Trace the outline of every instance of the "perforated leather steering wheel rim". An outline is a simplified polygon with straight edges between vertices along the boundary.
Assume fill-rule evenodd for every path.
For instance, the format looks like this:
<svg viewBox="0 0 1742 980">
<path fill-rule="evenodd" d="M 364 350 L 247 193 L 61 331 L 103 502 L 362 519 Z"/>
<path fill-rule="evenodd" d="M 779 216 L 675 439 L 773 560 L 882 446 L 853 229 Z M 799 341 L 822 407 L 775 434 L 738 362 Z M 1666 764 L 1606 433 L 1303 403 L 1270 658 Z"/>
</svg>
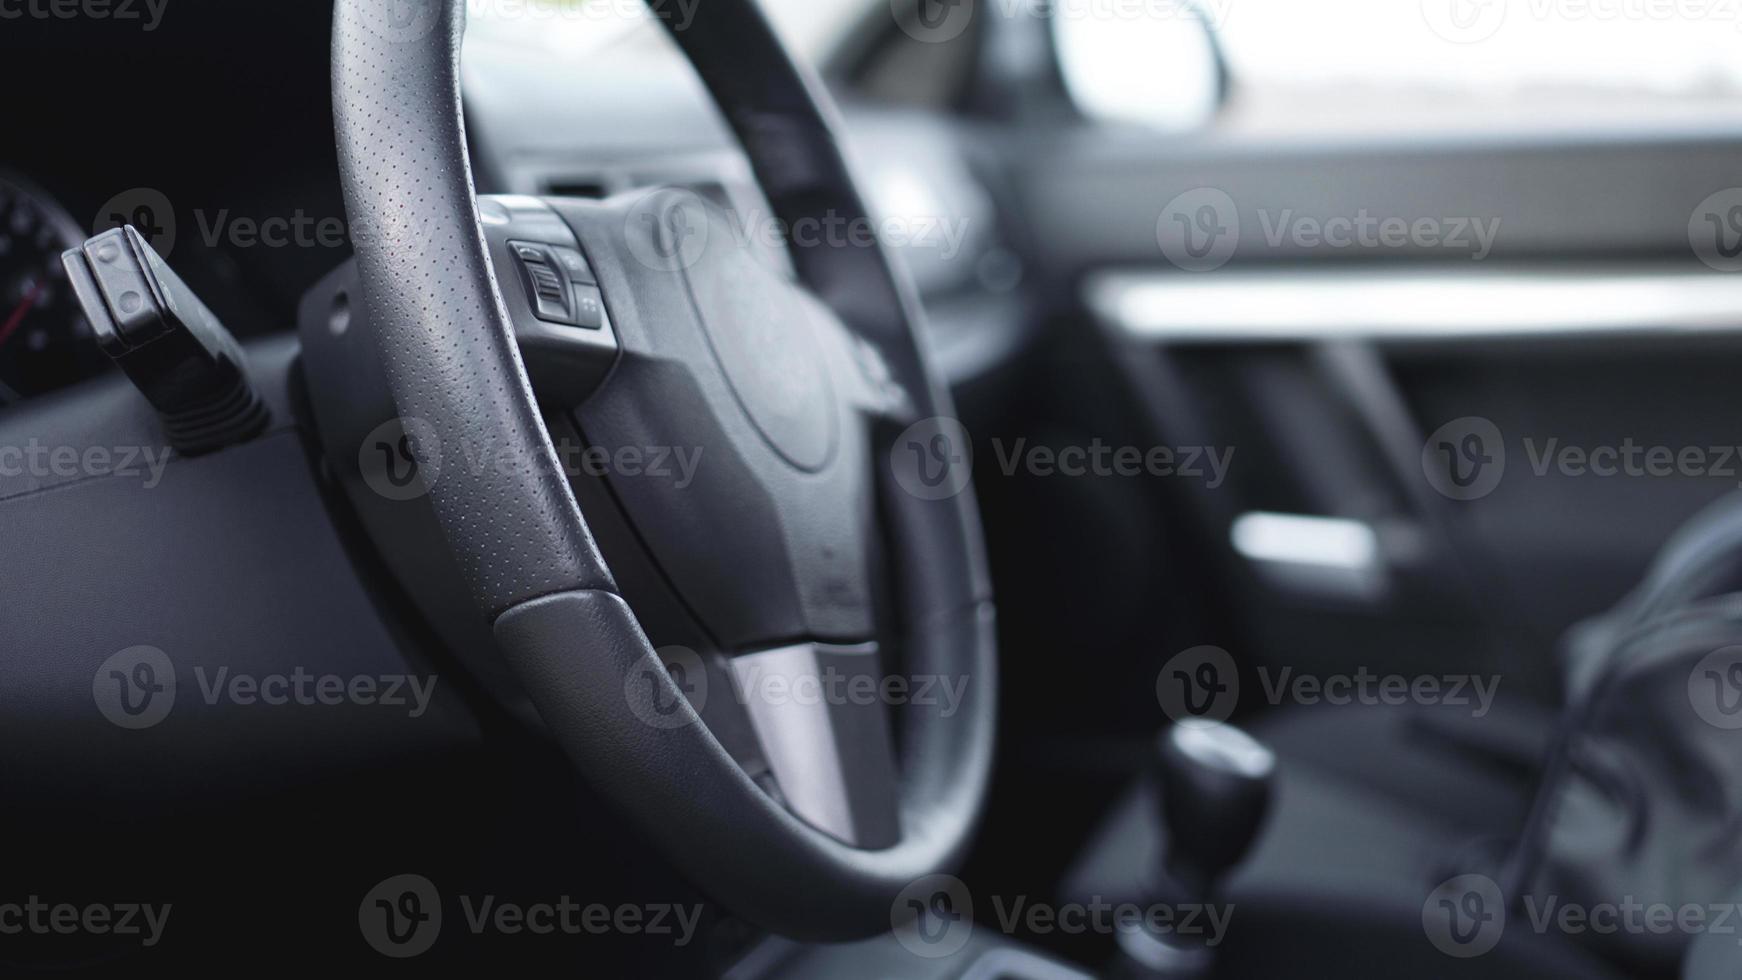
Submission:
<svg viewBox="0 0 1742 980">
<path fill-rule="evenodd" d="M 429 490 L 430 503 L 481 614 L 489 619 L 503 655 L 580 771 L 705 891 L 739 914 L 776 931 L 807 938 L 844 938 L 887 929 L 901 889 L 960 861 L 978 819 L 991 767 L 996 661 L 991 605 L 977 515 L 969 493 L 932 500 L 893 492 L 885 500 L 903 621 L 900 646 L 912 672 L 961 675 L 969 682 L 962 703 L 949 712 L 909 706 L 901 714 L 900 842 L 875 851 L 852 847 L 802 822 L 748 777 L 701 723 L 661 729 L 640 722 L 623 696 L 624 678 L 659 662 L 618 588 L 565 480 L 519 355 L 478 218 L 461 111 L 459 64 L 466 0 L 413 0 L 390 14 L 385 0 L 336 0 L 333 38 L 333 87 L 341 177 L 355 243 L 361 295 L 400 416 L 422 420 L 445 443 L 495 446 L 522 465 L 451 472 Z M 666 23 L 738 135 L 773 211 L 788 222 L 815 214 L 862 217 L 866 214 L 833 135 L 830 112 L 816 80 L 790 59 L 753 0 L 704 0 L 683 30 Z M 879 246 L 793 250 L 800 278 L 860 335 L 875 346 L 922 416 L 951 416 L 949 397 L 928 366 L 913 290 Z"/>
</svg>

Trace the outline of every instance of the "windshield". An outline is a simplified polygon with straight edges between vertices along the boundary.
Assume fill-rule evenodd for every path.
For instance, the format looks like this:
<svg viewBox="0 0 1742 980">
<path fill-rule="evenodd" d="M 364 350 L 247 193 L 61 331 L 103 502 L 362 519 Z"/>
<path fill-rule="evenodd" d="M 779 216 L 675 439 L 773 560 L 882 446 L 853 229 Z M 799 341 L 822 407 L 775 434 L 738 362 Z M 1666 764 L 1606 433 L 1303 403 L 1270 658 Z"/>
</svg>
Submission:
<svg viewBox="0 0 1742 980">
<path fill-rule="evenodd" d="M 652 23 L 648 0 L 468 0 L 468 29 L 481 35 L 570 50 L 586 50 L 610 43 Z M 787 42 L 797 51 L 814 61 L 821 58 L 872 0 L 761 0 L 764 9 Z M 653 6 L 678 25 L 687 24 L 698 0 L 653 0 Z"/>
<path fill-rule="evenodd" d="M 1195 0 L 1225 51 L 1235 89 L 1223 125 L 1262 129 L 1335 128 L 1442 129 L 1468 122 L 1484 126 L 1576 123 L 1624 115 L 1665 124 L 1742 116 L 1742 5 L 1704 0 L 1340 0 L 1315 4 L 1293 0 Z M 646 0 L 470 0 L 473 31 L 493 38 L 575 52 L 620 42 L 670 51 L 669 41 L 654 30 Z M 822 59 L 856 21 L 886 0 L 760 0 L 791 47 L 814 62 Z M 1112 22 L 1163 15 L 1181 0 L 976 0 L 975 16 L 1010 16 L 1033 9 Z M 698 0 L 651 0 L 662 16 L 686 24 Z M 1110 46 L 1121 36 L 1115 31 L 1097 34 Z M 1112 50 L 1100 60 L 1120 62 Z"/>
</svg>

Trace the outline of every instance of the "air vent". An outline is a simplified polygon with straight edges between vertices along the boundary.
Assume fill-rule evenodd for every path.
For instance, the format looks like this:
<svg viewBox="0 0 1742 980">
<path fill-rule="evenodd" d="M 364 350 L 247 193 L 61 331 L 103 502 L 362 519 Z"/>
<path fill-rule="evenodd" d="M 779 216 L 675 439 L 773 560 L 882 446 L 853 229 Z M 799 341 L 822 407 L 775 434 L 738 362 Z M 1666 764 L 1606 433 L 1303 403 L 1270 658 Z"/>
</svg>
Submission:
<svg viewBox="0 0 1742 980">
<path fill-rule="evenodd" d="M 606 196 L 606 188 L 602 183 L 594 181 L 570 180 L 557 180 L 544 182 L 545 193 L 551 196 L 597 199 L 601 199 Z"/>
</svg>

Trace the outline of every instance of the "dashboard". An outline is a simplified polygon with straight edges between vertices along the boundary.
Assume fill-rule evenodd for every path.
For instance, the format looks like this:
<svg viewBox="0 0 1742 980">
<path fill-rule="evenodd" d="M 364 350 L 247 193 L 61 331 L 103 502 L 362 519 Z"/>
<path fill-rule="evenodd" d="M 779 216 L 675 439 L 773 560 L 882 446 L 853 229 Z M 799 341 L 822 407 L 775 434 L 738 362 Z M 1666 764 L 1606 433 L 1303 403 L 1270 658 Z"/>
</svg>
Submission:
<svg viewBox="0 0 1742 980">
<path fill-rule="evenodd" d="M 118 221 L 147 222 L 147 238 L 236 335 L 244 339 L 292 329 L 300 295 L 350 254 L 333 146 L 328 67 L 329 8 L 321 4 L 250 7 L 192 0 L 147 34 L 109 22 L 22 23 L 0 40 L 0 83 L 42 94 L 8 108 L 17 131 L 55 132 L 54 141 L 13 141 L 0 167 L 0 407 L 79 382 L 106 367 L 61 277 L 58 253 Z M 467 40 L 463 78 L 476 182 L 481 192 L 602 196 L 641 187 L 676 185 L 693 189 L 733 212 L 748 235 L 769 217 L 744 159 L 690 69 L 654 24 L 603 40 L 584 55 L 495 30 L 474 30 Z M 933 111 L 856 103 L 846 100 L 843 126 L 885 241 L 908 265 L 927 303 L 940 367 L 955 380 L 987 370 L 1021 341 L 1020 264 L 1005 243 L 994 199 L 971 161 L 971 136 Z M 65 79 L 45 91 L 36 79 L 54 70 Z M 238 39 L 264 35 L 272 44 L 247 44 Z"/>
<path fill-rule="evenodd" d="M 676 48 L 650 24 L 581 56 L 560 46 L 490 33 L 468 37 L 462 68 L 472 152 L 479 186 L 495 192 L 595 197 L 658 186 L 684 187 L 729 210 L 744 242 L 767 243 L 771 216 L 734 138 Z M 1009 356 L 1026 341 L 1022 265 L 1011 245 L 991 178 L 992 160 L 976 159 L 972 126 L 929 109 L 873 102 L 837 88 L 842 134 L 881 239 L 909 270 L 926 306 L 934 355 L 945 376 L 958 383 L 978 376 Z"/>
</svg>

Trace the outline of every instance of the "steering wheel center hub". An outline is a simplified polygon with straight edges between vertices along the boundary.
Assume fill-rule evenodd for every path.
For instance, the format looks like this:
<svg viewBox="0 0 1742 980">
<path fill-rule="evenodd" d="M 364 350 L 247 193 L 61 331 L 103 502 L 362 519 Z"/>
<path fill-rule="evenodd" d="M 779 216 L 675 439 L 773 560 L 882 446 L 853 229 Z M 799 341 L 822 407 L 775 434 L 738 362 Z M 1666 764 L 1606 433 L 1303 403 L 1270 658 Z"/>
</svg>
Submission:
<svg viewBox="0 0 1742 980">
<path fill-rule="evenodd" d="M 803 471 L 816 472 L 826 466 L 837 448 L 839 414 L 809 311 L 796 299 L 793 289 L 746 248 L 737 247 L 727 216 L 697 200 L 679 198 L 669 206 L 672 210 L 665 229 L 709 227 L 704 246 L 683 270 L 686 287 L 710 348 L 737 401 L 760 435 L 784 461 Z"/>
</svg>

